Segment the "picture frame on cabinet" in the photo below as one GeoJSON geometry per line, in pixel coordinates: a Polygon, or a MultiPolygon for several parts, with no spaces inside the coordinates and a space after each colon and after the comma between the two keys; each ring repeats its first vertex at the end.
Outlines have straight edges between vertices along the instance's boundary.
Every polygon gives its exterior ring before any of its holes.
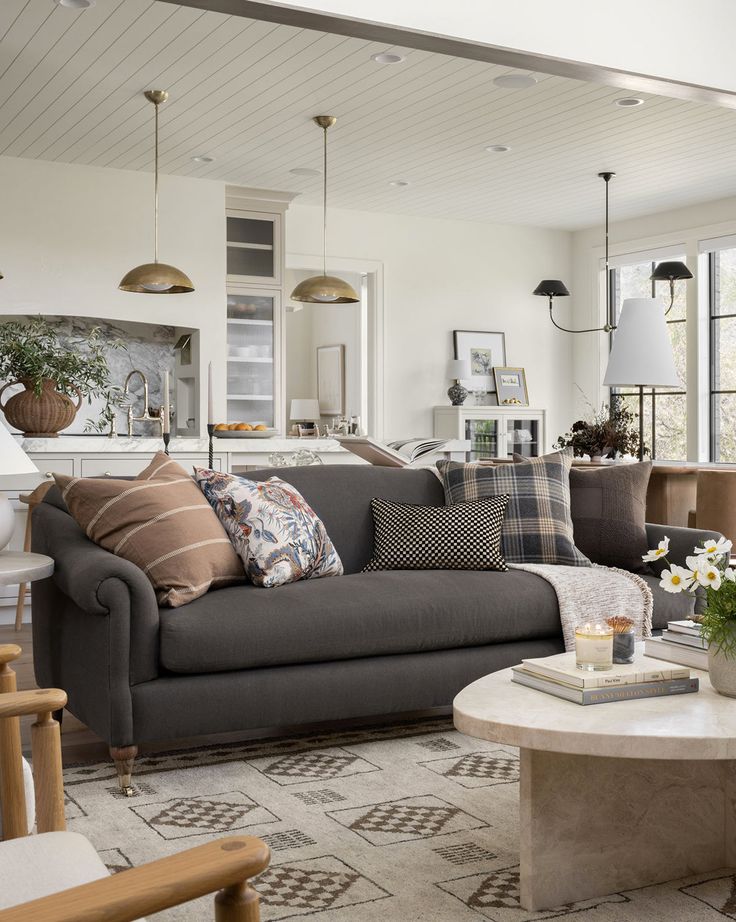
{"type": "Polygon", "coordinates": [[[496,392],[496,383],[493,373],[494,366],[505,366],[506,360],[505,333],[501,332],[453,330],[454,358],[469,361],[472,377],[462,382],[469,390],[491,394],[496,392]]]}
{"type": "Polygon", "coordinates": [[[529,402],[525,372],[524,368],[504,367],[494,367],[493,371],[499,406],[507,405],[528,406],[529,402]]]}
{"type": "Polygon", "coordinates": [[[345,416],[345,344],[317,346],[317,385],[320,414],[324,416],[345,416]]]}

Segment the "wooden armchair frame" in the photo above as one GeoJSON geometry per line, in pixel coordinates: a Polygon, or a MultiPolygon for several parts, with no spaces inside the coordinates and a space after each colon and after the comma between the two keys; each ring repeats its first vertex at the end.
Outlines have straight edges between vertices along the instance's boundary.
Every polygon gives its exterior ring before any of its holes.
{"type": "MultiPolygon", "coordinates": [[[[258,897],[248,881],[267,867],[270,856],[269,848],[257,838],[249,836],[233,836],[219,839],[137,868],[0,911],[1,922],[129,922],[215,892],[215,922],[260,922],[258,897]]],[[[21,654],[20,646],[0,644],[0,800],[2,804],[3,836],[7,839],[28,835],[21,755],[20,717],[36,714],[37,718],[31,729],[37,824],[38,832],[65,831],[60,729],[51,714],[66,704],[66,693],[57,689],[17,692],[15,674],[9,664],[21,654]]]]}

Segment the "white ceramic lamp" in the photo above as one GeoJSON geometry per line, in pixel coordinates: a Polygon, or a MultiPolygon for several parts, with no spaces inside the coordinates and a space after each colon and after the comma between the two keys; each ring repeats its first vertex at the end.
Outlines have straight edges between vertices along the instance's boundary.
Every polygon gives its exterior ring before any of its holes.
{"type": "Polygon", "coordinates": [[[290,419],[294,422],[315,422],[320,419],[320,415],[319,401],[315,399],[297,399],[291,400],[290,415],[290,419]]]}
{"type": "Polygon", "coordinates": [[[623,303],[619,322],[613,337],[613,342],[603,383],[610,387],[635,387],[639,389],[640,448],[639,457],[643,461],[643,417],[644,387],[679,388],[683,386],[676,369],[672,347],[662,304],[658,299],[627,299],[623,303]]]}
{"type": "MultiPolygon", "coordinates": [[[[38,474],[38,470],[17,442],[5,425],[0,422],[0,477],[8,475],[38,474]]],[[[0,491],[0,551],[6,547],[12,536],[15,524],[14,511],[5,493],[0,491]]]]}

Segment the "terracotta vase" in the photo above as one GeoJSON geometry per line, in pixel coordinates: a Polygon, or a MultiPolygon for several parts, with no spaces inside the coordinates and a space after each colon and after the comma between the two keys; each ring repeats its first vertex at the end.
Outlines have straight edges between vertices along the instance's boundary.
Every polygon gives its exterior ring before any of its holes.
{"type": "Polygon", "coordinates": [[[42,391],[40,397],[34,393],[32,380],[26,379],[9,382],[0,389],[0,398],[6,389],[18,383],[23,384],[25,389],[9,398],[4,406],[0,403],[8,423],[12,428],[21,430],[25,437],[46,438],[58,437],[58,433],[72,423],[82,403],[82,393],[75,388],[78,396],[76,406],[72,399],[56,390],[56,383],[53,379],[45,378],[42,383],[42,391]]]}

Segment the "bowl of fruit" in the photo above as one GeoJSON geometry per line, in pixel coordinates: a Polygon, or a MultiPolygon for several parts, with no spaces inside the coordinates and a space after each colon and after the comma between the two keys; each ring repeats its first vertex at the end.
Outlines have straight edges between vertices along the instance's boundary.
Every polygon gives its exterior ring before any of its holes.
{"type": "Polygon", "coordinates": [[[238,422],[234,423],[219,423],[214,426],[214,438],[273,438],[277,433],[277,429],[270,428],[263,423],[251,423],[238,422]]]}

